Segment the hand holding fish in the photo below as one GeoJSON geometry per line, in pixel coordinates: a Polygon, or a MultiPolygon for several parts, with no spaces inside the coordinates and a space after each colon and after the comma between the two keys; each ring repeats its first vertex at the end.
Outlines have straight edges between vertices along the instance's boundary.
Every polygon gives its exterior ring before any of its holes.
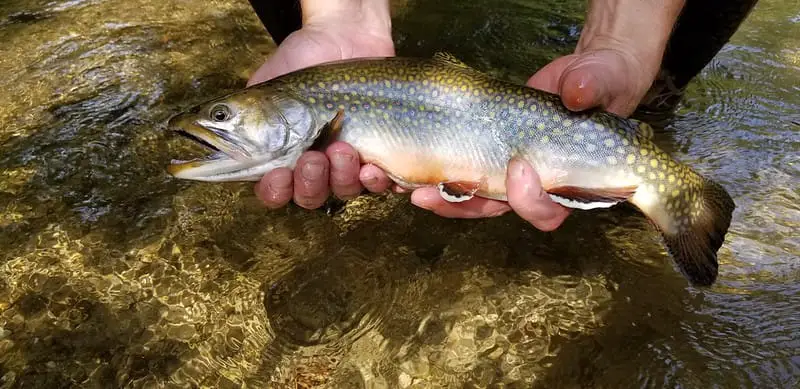
{"type": "MultiPolygon", "coordinates": [[[[576,111],[601,106],[608,111],[624,116],[631,114],[655,77],[669,32],[683,1],[672,0],[655,11],[626,7],[625,0],[596,0],[591,3],[586,25],[574,53],[554,60],[529,79],[528,86],[561,95],[566,107],[576,111]]],[[[288,36],[269,59],[249,80],[248,86],[306,67],[333,60],[394,55],[388,1],[325,1],[307,0],[301,3],[303,7],[303,27],[288,36]]],[[[342,199],[354,198],[365,188],[372,192],[383,192],[393,184],[382,170],[372,164],[360,165],[357,150],[344,142],[335,142],[323,152],[309,151],[301,156],[294,171],[284,168],[272,170],[256,185],[256,193],[269,208],[279,208],[292,200],[301,207],[312,209],[320,206],[331,193],[342,199]]],[[[445,201],[436,188],[417,188],[411,195],[412,203],[446,217],[473,218],[497,216],[512,210],[540,230],[552,230],[558,227],[569,214],[570,210],[552,201],[542,188],[539,176],[528,162],[513,160],[507,172],[508,202],[476,197],[464,202],[457,203],[445,201]]]]}

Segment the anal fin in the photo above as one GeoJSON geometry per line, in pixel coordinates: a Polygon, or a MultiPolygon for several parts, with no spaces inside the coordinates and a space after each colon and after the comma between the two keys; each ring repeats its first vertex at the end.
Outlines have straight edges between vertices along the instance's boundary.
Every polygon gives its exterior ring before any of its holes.
{"type": "Polygon", "coordinates": [[[614,188],[588,188],[572,186],[562,186],[549,189],[547,191],[553,201],[569,208],[574,208],[586,210],[598,208],[608,208],[621,202],[627,201],[636,192],[637,186],[633,186],[614,188]]]}
{"type": "Polygon", "coordinates": [[[481,186],[481,182],[461,181],[454,181],[450,182],[442,182],[437,185],[442,198],[449,202],[461,202],[466,201],[474,197],[475,194],[481,186]]]}

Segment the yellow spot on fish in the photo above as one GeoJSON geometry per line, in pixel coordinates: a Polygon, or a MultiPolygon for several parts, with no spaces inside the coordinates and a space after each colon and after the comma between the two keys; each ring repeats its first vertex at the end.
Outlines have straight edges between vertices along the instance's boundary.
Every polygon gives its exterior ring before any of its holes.
{"type": "Polygon", "coordinates": [[[313,104],[316,103],[316,99],[313,97],[309,97],[308,99],[309,103],[313,104]]]}
{"type": "Polygon", "coordinates": [[[462,93],[463,92],[467,91],[467,87],[466,85],[462,85],[460,89],[461,89],[462,93]]]}
{"type": "Polygon", "coordinates": [[[649,155],[648,154],[648,150],[643,148],[643,149],[640,150],[640,154],[643,156],[649,155]]]}
{"type": "Polygon", "coordinates": [[[664,180],[665,176],[665,174],[661,171],[658,172],[658,177],[660,180],[664,180]]]}
{"type": "Polygon", "coordinates": [[[639,173],[644,173],[646,171],[646,167],[643,165],[641,165],[637,167],[638,174],[639,173]]]}
{"type": "Polygon", "coordinates": [[[545,143],[549,142],[549,136],[546,135],[542,137],[541,140],[542,143],[545,143]]]}
{"type": "Polygon", "coordinates": [[[627,139],[623,139],[622,142],[624,146],[628,146],[630,143],[631,142],[627,139]]]}
{"type": "Polygon", "coordinates": [[[524,100],[520,100],[517,105],[518,108],[520,109],[524,108],[525,103],[524,100]]]}
{"type": "Polygon", "coordinates": [[[479,90],[475,89],[474,91],[473,89],[473,96],[479,96],[480,93],[479,90]]]}
{"type": "Polygon", "coordinates": [[[331,87],[332,90],[337,91],[341,88],[340,87],[338,83],[334,83],[331,87]]]}
{"type": "Polygon", "coordinates": [[[680,190],[678,189],[674,189],[671,194],[673,198],[674,197],[678,197],[679,193],[680,195],[680,190]]]}
{"type": "Polygon", "coordinates": [[[325,87],[326,84],[322,82],[318,82],[318,87],[322,88],[326,88],[325,87]]]}
{"type": "Polygon", "coordinates": [[[658,161],[655,159],[651,159],[650,162],[650,166],[654,168],[657,168],[658,166],[658,161]]]}
{"type": "Polygon", "coordinates": [[[578,133],[574,135],[573,138],[575,142],[580,142],[584,139],[584,135],[580,133],[578,133]]]}
{"type": "Polygon", "coordinates": [[[648,176],[650,180],[655,180],[656,176],[654,172],[650,172],[648,176]]]}
{"type": "Polygon", "coordinates": [[[549,110],[546,109],[542,111],[542,115],[544,116],[548,116],[549,114],[549,110]]]}
{"type": "Polygon", "coordinates": [[[542,123],[538,123],[536,127],[537,127],[538,130],[543,130],[545,129],[545,125],[542,123]]]}
{"type": "Polygon", "coordinates": [[[627,163],[629,164],[633,164],[635,162],[635,158],[636,158],[634,154],[629,154],[626,159],[627,163]]]}
{"type": "Polygon", "coordinates": [[[666,189],[665,185],[663,184],[659,184],[659,185],[658,189],[659,193],[664,193],[666,189]]]}
{"type": "Polygon", "coordinates": [[[673,183],[675,180],[675,176],[672,174],[671,173],[668,177],[668,181],[669,183],[673,183]]]}
{"type": "Polygon", "coordinates": [[[414,87],[410,87],[408,90],[409,94],[414,94],[416,91],[414,87]]]}
{"type": "Polygon", "coordinates": [[[611,165],[615,165],[617,162],[617,161],[616,157],[612,156],[608,156],[607,158],[607,162],[611,165]]]}
{"type": "Polygon", "coordinates": [[[564,127],[568,127],[572,125],[572,120],[568,119],[566,120],[564,120],[564,127]]]}
{"type": "Polygon", "coordinates": [[[618,147],[616,150],[616,152],[620,154],[624,154],[625,153],[625,149],[621,147],[618,147]]]}
{"type": "Polygon", "coordinates": [[[533,104],[529,107],[530,111],[535,111],[537,110],[537,106],[534,104],[533,104]]]}
{"type": "Polygon", "coordinates": [[[603,130],[605,128],[602,124],[598,123],[597,123],[595,127],[596,127],[597,130],[603,130]]]}
{"type": "Polygon", "coordinates": [[[606,139],[604,142],[605,146],[610,147],[608,148],[614,147],[615,143],[612,139],[606,139]]]}

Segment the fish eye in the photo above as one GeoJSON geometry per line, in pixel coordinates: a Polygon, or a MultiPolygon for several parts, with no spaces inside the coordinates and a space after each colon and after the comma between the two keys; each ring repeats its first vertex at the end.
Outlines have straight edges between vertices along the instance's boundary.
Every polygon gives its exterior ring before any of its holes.
{"type": "Polygon", "coordinates": [[[210,115],[211,119],[217,122],[223,122],[229,120],[231,116],[231,112],[228,106],[222,104],[218,104],[213,107],[210,111],[210,115]]]}

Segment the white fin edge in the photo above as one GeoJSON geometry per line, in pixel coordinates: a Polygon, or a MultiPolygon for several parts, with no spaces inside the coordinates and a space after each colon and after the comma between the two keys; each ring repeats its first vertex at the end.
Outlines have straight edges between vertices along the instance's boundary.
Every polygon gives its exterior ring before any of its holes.
{"type": "Polygon", "coordinates": [[[445,200],[449,202],[456,203],[463,202],[469,200],[475,196],[472,194],[454,195],[447,192],[444,187],[444,183],[439,183],[437,186],[441,197],[445,200]]]}
{"type": "Polygon", "coordinates": [[[620,202],[593,202],[585,203],[569,199],[555,195],[549,194],[550,198],[555,202],[561,205],[566,207],[575,209],[588,210],[600,208],[609,208],[619,203],[620,202]]]}

